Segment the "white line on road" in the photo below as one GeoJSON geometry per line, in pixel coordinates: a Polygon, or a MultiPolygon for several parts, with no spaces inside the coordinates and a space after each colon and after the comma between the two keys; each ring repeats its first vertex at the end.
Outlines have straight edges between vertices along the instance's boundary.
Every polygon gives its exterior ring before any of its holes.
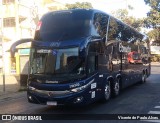
{"type": "Polygon", "coordinates": [[[160,114],[160,111],[149,111],[148,114],[160,114]]]}
{"type": "Polygon", "coordinates": [[[160,108],[160,106],[156,106],[153,108],[160,108]]]}

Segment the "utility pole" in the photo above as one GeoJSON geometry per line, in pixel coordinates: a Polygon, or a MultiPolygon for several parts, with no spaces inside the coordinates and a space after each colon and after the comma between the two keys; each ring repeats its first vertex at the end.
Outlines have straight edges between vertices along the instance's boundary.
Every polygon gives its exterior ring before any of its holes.
{"type": "Polygon", "coordinates": [[[1,18],[0,29],[0,38],[2,50],[2,69],[3,83],[3,90],[5,93],[5,70],[4,65],[5,67],[4,53],[4,49],[3,36],[3,14],[4,14],[2,9],[3,7],[1,2],[0,4],[0,11],[2,12],[1,15],[0,20],[1,18]]]}
{"type": "MultiPolygon", "coordinates": [[[[3,73],[3,91],[5,92],[5,60],[4,60],[4,57],[5,55],[4,55],[4,43],[3,43],[3,35],[2,35],[2,38],[1,39],[2,39],[2,65],[3,65],[2,72],[3,73]]],[[[3,34],[3,33],[2,33],[3,34]]]]}

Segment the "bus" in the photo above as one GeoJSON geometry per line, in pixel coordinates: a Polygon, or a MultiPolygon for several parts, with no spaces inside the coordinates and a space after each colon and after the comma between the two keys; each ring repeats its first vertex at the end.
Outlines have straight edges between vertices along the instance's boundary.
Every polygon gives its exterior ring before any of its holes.
{"type": "Polygon", "coordinates": [[[76,9],[72,10],[64,10],[46,13],[40,20],[38,23],[34,39],[25,39],[18,42],[11,47],[11,51],[15,51],[15,46],[23,42],[31,41],[28,81],[27,88],[27,97],[29,102],[38,104],[55,106],[64,105],[86,105],[99,100],[108,101],[111,97],[115,97],[119,95],[122,89],[139,82],[144,83],[150,74],[150,52],[149,41],[146,35],[141,34],[133,28],[104,12],[93,9],[76,9]],[[128,52],[138,52],[141,56],[141,60],[145,56],[146,61],[139,64],[130,64],[128,61],[128,52]]]}
{"type": "Polygon", "coordinates": [[[130,63],[134,63],[134,64],[138,63],[142,63],[142,60],[140,54],[138,52],[132,51],[134,52],[129,52],[128,55],[128,62],[130,63]]]}

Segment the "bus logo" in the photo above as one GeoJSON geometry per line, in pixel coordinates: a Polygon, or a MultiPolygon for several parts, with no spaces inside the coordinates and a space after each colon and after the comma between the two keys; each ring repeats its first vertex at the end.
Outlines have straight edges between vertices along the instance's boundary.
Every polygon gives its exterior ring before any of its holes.
{"type": "Polygon", "coordinates": [[[119,52],[131,52],[131,47],[127,46],[126,47],[121,44],[123,43],[119,43],[119,52]]]}
{"type": "Polygon", "coordinates": [[[48,95],[50,97],[54,95],[54,93],[53,92],[49,92],[48,95]]]}
{"type": "Polygon", "coordinates": [[[50,45],[50,47],[59,47],[60,46],[60,42],[52,42],[50,45]]]}
{"type": "Polygon", "coordinates": [[[11,120],[11,115],[2,115],[2,120],[11,120]]]}

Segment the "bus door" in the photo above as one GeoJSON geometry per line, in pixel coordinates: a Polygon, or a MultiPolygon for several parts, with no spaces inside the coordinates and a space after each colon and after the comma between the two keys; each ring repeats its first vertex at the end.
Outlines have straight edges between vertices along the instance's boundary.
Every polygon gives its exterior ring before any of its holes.
{"type": "Polygon", "coordinates": [[[132,80],[131,82],[132,79],[132,75],[134,74],[134,70],[133,72],[132,69],[129,68],[128,57],[128,52],[130,52],[130,47],[124,42],[120,42],[119,45],[120,58],[121,60],[120,69],[122,72],[122,79],[123,83],[122,86],[124,87],[128,86],[132,84],[132,80]]]}
{"type": "Polygon", "coordinates": [[[91,89],[90,93],[91,95],[91,99],[94,100],[100,97],[98,95],[97,89],[100,88],[101,79],[99,79],[98,66],[98,56],[100,51],[99,42],[91,42],[88,47],[87,63],[87,75],[89,79],[87,79],[91,82],[92,82],[90,89],[91,89]]]}

